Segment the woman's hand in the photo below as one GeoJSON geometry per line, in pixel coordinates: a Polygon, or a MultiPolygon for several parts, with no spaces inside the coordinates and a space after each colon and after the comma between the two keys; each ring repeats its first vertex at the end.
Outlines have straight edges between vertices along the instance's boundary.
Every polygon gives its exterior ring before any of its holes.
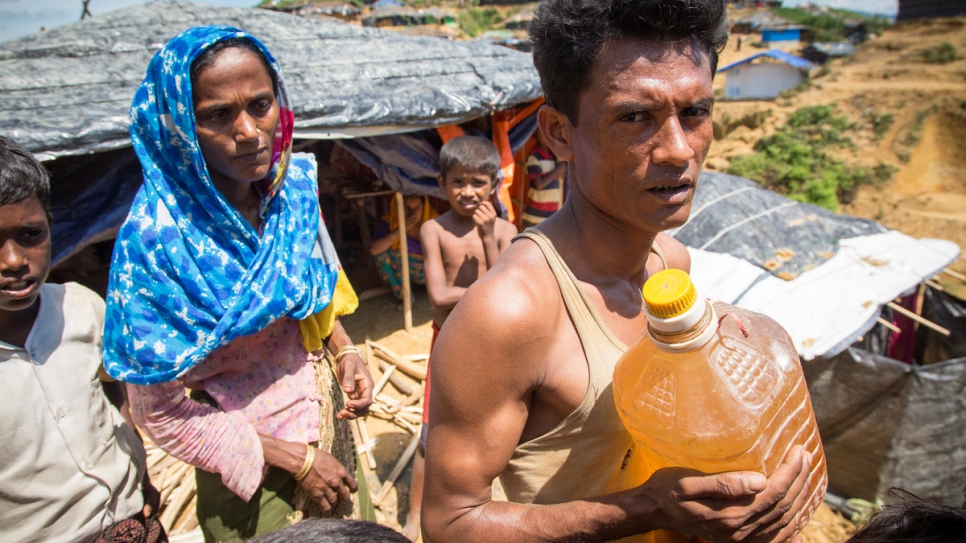
{"type": "Polygon", "coordinates": [[[352,419],[367,415],[372,402],[373,380],[362,358],[354,353],[346,353],[339,359],[337,367],[337,375],[340,385],[349,398],[345,408],[336,415],[338,419],[352,419]]]}
{"type": "MultiPolygon", "coordinates": [[[[316,449],[311,469],[298,484],[314,499],[318,502],[324,511],[331,511],[338,503],[340,499],[350,500],[350,492],[356,492],[358,488],[357,482],[344,466],[330,454],[316,449]]],[[[269,465],[278,467],[294,475],[300,472],[309,453],[309,445],[281,440],[263,434],[259,434],[265,461],[269,465]]]]}
{"type": "Polygon", "coordinates": [[[303,480],[298,483],[309,495],[319,503],[323,511],[328,512],[336,508],[340,500],[351,501],[350,492],[356,492],[358,488],[357,482],[344,466],[330,454],[320,450],[316,450],[313,466],[303,480]]]}

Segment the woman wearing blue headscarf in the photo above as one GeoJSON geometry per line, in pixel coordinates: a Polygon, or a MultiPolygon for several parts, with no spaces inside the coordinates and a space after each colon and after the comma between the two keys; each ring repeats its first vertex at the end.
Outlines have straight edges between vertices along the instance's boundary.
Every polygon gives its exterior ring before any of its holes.
{"type": "Polygon", "coordinates": [[[153,58],[131,107],[131,137],[144,172],[144,183],[117,238],[111,271],[103,348],[105,367],[112,376],[128,383],[132,412],[139,426],[164,450],[196,467],[198,517],[207,541],[226,541],[270,532],[297,521],[304,514],[372,519],[372,507],[359,472],[347,419],[365,413],[371,401],[372,380],[363,361],[335,317],[353,310],[358,303],[342,271],[319,214],[315,158],[291,153],[294,118],[278,64],[261,42],[240,30],[227,27],[197,27],[172,38],[153,58]],[[320,356],[323,342],[335,356],[335,369],[320,356]],[[342,389],[350,399],[343,407],[342,389]]]}

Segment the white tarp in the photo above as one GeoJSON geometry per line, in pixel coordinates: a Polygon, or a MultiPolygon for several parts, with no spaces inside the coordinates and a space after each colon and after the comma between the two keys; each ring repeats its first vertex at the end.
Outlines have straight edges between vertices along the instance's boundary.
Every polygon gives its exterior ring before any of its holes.
{"type": "Polygon", "coordinates": [[[790,334],[800,355],[806,360],[837,355],[872,328],[883,306],[937,273],[956,259],[961,251],[957,245],[949,241],[934,239],[915,239],[895,231],[840,240],[838,253],[826,262],[797,276],[794,280],[785,281],[746,261],[730,255],[689,248],[692,259],[692,277],[701,296],[716,299],[768,315],[781,324],[790,334]]]}

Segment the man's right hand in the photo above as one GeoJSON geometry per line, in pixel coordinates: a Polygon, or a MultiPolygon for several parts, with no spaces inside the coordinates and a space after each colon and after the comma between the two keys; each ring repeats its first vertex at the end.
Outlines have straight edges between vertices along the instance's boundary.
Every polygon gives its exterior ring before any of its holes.
{"type": "Polygon", "coordinates": [[[798,524],[801,511],[810,492],[808,481],[812,458],[800,446],[790,451],[773,475],[767,479],[756,472],[733,472],[711,475],[683,468],[667,468],[656,471],[640,489],[651,499],[655,499],[666,526],[670,529],[716,542],[752,542],[757,543],[785,541],[801,528],[798,524]]]}

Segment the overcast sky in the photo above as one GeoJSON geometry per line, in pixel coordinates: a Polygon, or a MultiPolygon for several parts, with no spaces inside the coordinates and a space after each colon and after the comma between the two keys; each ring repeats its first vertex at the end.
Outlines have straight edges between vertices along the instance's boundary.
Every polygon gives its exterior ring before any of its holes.
{"type": "MultiPolygon", "coordinates": [[[[39,31],[42,27],[51,28],[79,20],[82,9],[82,0],[0,0],[0,42],[39,31]]],[[[898,8],[898,0],[812,0],[813,3],[858,10],[895,15],[898,8]]],[[[143,3],[139,0],[91,0],[89,8],[94,16],[128,6],[143,3]]],[[[195,0],[211,4],[229,6],[252,6],[259,0],[195,0]]],[[[785,5],[790,6],[805,3],[809,0],[785,0],[785,5]]]]}

